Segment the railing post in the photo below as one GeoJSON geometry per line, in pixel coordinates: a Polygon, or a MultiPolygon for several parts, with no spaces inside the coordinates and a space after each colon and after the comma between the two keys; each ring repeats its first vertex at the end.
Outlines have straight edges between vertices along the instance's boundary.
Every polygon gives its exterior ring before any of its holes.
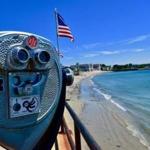
{"type": "Polygon", "coordinates": [[[70,132],[68,127],[64,118],[63,117],[63,121],[64,131],[67,136],[71,149],[72,150],[76,150],[75,145],[70,132]]]}
{"type": "Polygon", "coordinates": [[[55,150],[59,150],[57,137],[56,136],[55,145],[55,150]]]}
{"type": "Polygon", "coordinates": [[[75,121],[74,123],[74,128],[75,136],[75,140],[76,150],[81,150],[81,139],[80,132],[76,126],[75,121]]]}
{"type": "Polygon", "coordinates": [[[65,133],[64,124],[64,122],[63,119],[60,127],[60,133],[65,133]]]}

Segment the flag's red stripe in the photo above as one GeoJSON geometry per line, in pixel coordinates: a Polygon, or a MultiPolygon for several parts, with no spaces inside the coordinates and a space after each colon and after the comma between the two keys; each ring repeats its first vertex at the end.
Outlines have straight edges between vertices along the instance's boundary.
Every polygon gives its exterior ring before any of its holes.
{"type": "Polygon", "coordinates": [[[71,35],[63,34],[59,34],[59,36],[64,37],[68,37],[72,39],[73,39],[73,36],[71,35]]]}
{"type": "Polygon", "coordinates": [[[71,41],[74,41],[74,37],[73,36],[63,35],[58,35],[61,37],[65,37],[70,38],[71,41]]]}
{"type": "Polygon", "coordinates": [[[68,29],[58,28],[58,31],[64,31],[62,30],[70,32],[72,31],[68,29]]]}
{"type": "Polygon", "coordinates": [[[58,30],[58,33],[62,33],[71,34],[71,32],[66,30],[58,30]]]}
{"type": "Polygon", "coordinates": [[[59,32],[58,35],[64,35],[62,34],[67,35],[73,36],[72,35],[72,34],[65,32],[59,32]]]}
{"type": "Polygon", "coordinates": [[[72,42],[74,39],[73,37],[72,37],[64,35],[60,35],[60,37],[66,37],[71,39],[72,42]]]}
{"type": "Polygon", "coordinates": [[[58,28],[63,29],[69,29],[69,30],[71,29],[67,26],[64,26],[58,25],[58,28]]]}
{"type": "Polygon", "coordinates": [[[58,31],[64,31],[62,30],[67,31],[71,32],[71,30],[67,29],[62,29],[58,28],[58,31]]]}

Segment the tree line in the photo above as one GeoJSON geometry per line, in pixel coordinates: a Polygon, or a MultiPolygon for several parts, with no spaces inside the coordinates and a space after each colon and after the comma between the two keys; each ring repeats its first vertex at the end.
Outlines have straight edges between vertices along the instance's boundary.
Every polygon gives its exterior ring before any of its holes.
{"type": "Polygon", "coordinates": [[[135,70],[148,69],[150,69],[150,64],[133,64],[129,63],[131,64],[120,65],[116,64],[117,65],[113,65],[111,70],[114,71],[122,71],[135,70]]]}

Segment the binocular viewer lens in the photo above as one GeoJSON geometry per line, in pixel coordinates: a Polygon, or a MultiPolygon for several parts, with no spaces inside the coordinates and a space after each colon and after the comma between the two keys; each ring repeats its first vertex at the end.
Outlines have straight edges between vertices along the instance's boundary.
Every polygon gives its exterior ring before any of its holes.
{"type": "Polygon", "coordinates": [[[37,59],[39,63],[44,64],[48,63],[50,59],[50,55],[49,52],[45,51],[39,51],[36,56],[37,59]]]}
{"type": "Polygon", "coordinates": [[[18,52],[18,60],[21,62],[27,62],[29,58],[29,55],[27,51],[23,49],[20,49],[18,52]]]}
{"type": "Polygon", "coordinates": [[[13,49],[12,52],[12,57],[13,61],[17,62],[18,63],[24,64],[25,63],[29,60],[30,56],[28,51],[25,49],[21,47],[17,47],[13,49]]]}

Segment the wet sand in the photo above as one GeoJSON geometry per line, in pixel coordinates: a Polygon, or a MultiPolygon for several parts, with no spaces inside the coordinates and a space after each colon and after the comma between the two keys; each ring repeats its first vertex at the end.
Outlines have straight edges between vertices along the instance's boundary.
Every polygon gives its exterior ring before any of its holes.
{"type": "MultiPolygon", "coordinates": [[[[91,72],[87,72],[75,77],[75,80],[73,85],[69,87],[67,87],[67,98],[71,99],[69,103],[87,128],[103,150],[147,150],[148,148],[142,144],[141,143],[137,137],[133,136],[132,132],[131,132],[127,129],[128,125],[126,121],[126,117],[124,112],[116,107],[115,105],[103,99],[102,99],[96,95],[90,93],[90,89],[92,88],[92,83],[90,79],[93,75],[104,73],[102,72],[95,71],[91,72]],[[81,87],[85,86],[84,93],[88,95],[81,96],[81,87]]],[[[73,123],[67,112],[65,110],[65,117],[73,133],[73,123]]],[[[88,149],[85,143],[83,143],[83,149],[88,149]]]]}

